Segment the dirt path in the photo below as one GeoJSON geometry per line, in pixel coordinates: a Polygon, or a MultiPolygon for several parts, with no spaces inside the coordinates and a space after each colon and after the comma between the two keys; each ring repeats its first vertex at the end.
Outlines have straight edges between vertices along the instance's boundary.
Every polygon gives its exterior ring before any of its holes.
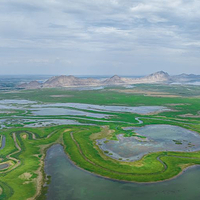
{"type": "MultiPolygon", "coordinates": [[[[59,143],[63,145],[63,133],[68,132],[66,131],[70,131],[70,129],[65,129],[62,133],[61,131],[60,137],[55,142],[45,145],[41,145],[40,148],[40,152],[42,155],[42,157],[40,159],[40,165],[36,172],[37,175],[38,173],[38,177],[35,179],[36,191],[35,195],[33,197],[26,199],[29,200],[35,200],[41,193],[42,187],[44,183],[43,174],[44,161],[45,159],[46,153],[45,153],[48,148],[54,144],[58,144],[59,143]]],[[[56,132],[59,130],[56,130],[54,131],[47,136],[46,138],[48,138],[56,132]]]]}
{"type": "Polygon", "coordinates": [[[52,132],[48,135],[47,136],[46,138],[48,139],[49,138],[55,133],[58,131],[56,130],[52,132]]]}
{"type": "Polygon", "coordinates": [[[1,135],[0,138],[0,150],[2,146],[3,135],[1,135]]]}
{"type": "Polygon", "coordinates": [[[6,171],[2,172],[0,172],[1,173],[6,173],[11,171],[18,167],[21,163],[21,161],[11,156],[17,153],[21,152],[21,148],[18,144],[16,138],[16,134],[15,133],[11,134],[13,135],[13,139],[16,147],[18,150],[6,156],[7,159],[10,160],[14,161],[16,164],[10,169],[6,171]]]}
{"type": "Polygon", "coordinates": [[[35,134],[34,133],[29,131],[24,131],[27,133],[32,135],[32,139],[35,140],[36,138],[35,134]]]}

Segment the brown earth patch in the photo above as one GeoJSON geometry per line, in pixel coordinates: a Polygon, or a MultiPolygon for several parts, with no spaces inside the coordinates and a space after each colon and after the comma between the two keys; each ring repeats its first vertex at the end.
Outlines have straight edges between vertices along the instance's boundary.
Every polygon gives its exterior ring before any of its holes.
{"type": "Polygon", "coordinates": [[[192,118],[200,118],[200,115],[195,115],[188,113],[189,114],[179,115],[179,117],[186,117],[189,118],[187,117],[192,118]]]}
{"type": "Polygon", "coordinates": [[[75,96],[73,95],[50,95],[50,97],[57,98],[71,97],[75,96]]]}
{"type": "Polygon", "coordinates": [[[130,164],[131,165],[136,167],[140,167],[144,166],[144,164],[142,160],[137,160],[139,161],[135,161],[130,164]]]}
{"type": "Polygon", "coordinates": [[[95,140],[99,139],[112,137],[112,133],[116,131],[112,130],[111,129],[110,131],[109,126],[102,126],[101,128],[101,132],[95,133],[94,132],[91,136],[90,134],[90,138],[91,140],[95,140]]]}
{"type": "Polygon", "coordinates": [[[22,137],[23,139],[27,139],[27,135],[25,134],[23,134],[22,137]]]}
{"type": "Polygon", "coordinates": [[[65,129],[66,130],[62,133],[64,133],[72,130],[70,129],[65,129]]]}
{"type": "Polygon", "coordinates": [[[169,98],[181,97],[181,96],[168,93],[161,92],[147,91],[143,90],[129,89],[121,90],[123,89],[109,89],[110,91],[114,91],[122,93],[135,94],[142,94],[147,96],[158,97],[171,97],[169,98]]]}
{"type": "Polygon", "coordinates": [[[172,104],[174,103],[170,104],[164,104],[167,106],[179,106],[186,105],[190,105],[192,104],[187,104],[186,102],[185,104],[183,103],[172,104]]]}
{"type": "Polygon", "coordinates": [[[195,165],[190,163],[188,164],[181,164],[180,166],[183,171],[184,169],[189,167],[193,165],[195,165]]]}
{"type": "Polygon", "coordinates": [[[25,180],[27,181],[31,179],[32,175],[31,173],[26,172],[22,174],[19,176],[20,179],[25,180]]]}

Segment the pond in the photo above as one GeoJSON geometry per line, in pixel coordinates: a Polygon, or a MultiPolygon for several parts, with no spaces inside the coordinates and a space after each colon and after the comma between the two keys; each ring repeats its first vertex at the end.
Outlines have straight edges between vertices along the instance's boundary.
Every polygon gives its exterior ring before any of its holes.
{"type": "Polygon", "coordinates": [[[79,122],[75,120],[61,119],[37,119],[33,120],[24,120],[24,127],[43,127],[57,125],[88,125],[90,124],[85,124],[79,123],[79,122]]]}
{"type": "Polygon", "coordinates": [[[148,125],[150,126],[138,127],[128,127],[123,129],[128,130],[133,130],[136,134],[136,136],[129,137],[125,137],[121,134],[117,135],[118,141],[114,140],[110,141],[105,139],[97,140],[97,143],[102,150],[108,154],[105,154],[115,159],[119,159],[125,161],[132,161],[141,159],[144,155],[151,152],[166,151],[181,151],[183,152],[200,150],[200,135],[197,133],[177,126],[165,125],[148,125]]]}
{"type": "Polygon", "coordinates": [[[0,104],[17,104],[24,105],[37,103],[38,102],[32,101],[21,99],[2,99],[4,100],[0,100],[0,104]]]}
{"type": "Polygon", "coordinates": [[[5,164],[7,163],[3,164],[0,164],[0,170],[1,170],[5,169],[9,167],[9,164],[5,164]]]}
{"type": "Polygon", "coordinates": [[[170,200],[168,199],[175,200],[179,199],[183,200],[194,199],[199,199],[200,193],[199,184],[200,186],[200,166],[192,167],[187,170],[181,175],[174,179],[167,181],[157,183],[147,184],[128,183],[106,179],[99,177],[78,168],[71,162],[64,152],[62,145],[57,144],[48,149],[47,154],[45,160],[45,173],[51,176],[51,182],[48,189],[47,196],[47,200],[56,200],[54,199],[64,200],[68,199],[73,200],[120,200],[124,199],[129,200],[170,200]]]}
{"type": "Polygon", "coordinates": [[[104,112],[124,112],[140,114],[150,114],[155,112],[159,112],[170,111],[170,109],[166,107],[162,106],[123,106],[117,105],[119,106],[113,105],[114,106],[102,105],[89,104],[79,103],[61,103],[45,104],[41,104],[37,102],[34,101],[24,100],[23,99],[19,100],[14,99],[12,100],[7,99],[3,100],[0,100],[0,109],[4,111],[1,111],[5,113],[8,112],[12,112],[9,110],[27,110],[31,111],[34,115],[45,115],[43,116],[50,115],[69,115],[84,116],[98,118],[108,118],[111,116],[107,114],[101,113],[104,112]],[[100,112],[102,112],[100,113],[95,113],[83,111],[84,110],[100,112]]]}
{"type": "Polygon", "coordinates": [[[56,108],[37,108],[33,109],[36,111],[32,111],[32,114],[38,116],[38,115],[41,116],[47,116],[64,115],[81,116],[91,117],[98,118],[108,118],[110,115],[94,113],[90,112],[86,112],[78,110],[69,109],[65,108],[58,108],[54,107],[56,108]]]}
{"type": "Polygon", "coordinates": [[[171,110],[166,107],[162,106],[125,106],[114,106],[98,105],[92,104],[74,103],[57,103],[53,104],[40,105],[43,107],[46,106],[56,107],[61,106],[70,107],[78,109],[92,110],[102,112],[125,112],[141,114],[147,114],[155,112],[160,112],[169,111],[171,110]]]}
{"type": "Polygon", "coordinates": [[[0,149],[1,151],[5,146],[6,140],[5,136],[2,136],[2,139],[0,149]]]}

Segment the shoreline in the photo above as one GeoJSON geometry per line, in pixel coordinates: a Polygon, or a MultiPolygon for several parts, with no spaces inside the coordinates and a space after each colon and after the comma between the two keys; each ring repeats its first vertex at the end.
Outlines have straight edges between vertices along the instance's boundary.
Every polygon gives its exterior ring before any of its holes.
{"type": "Polygon", "coordinates": [[[123,180],[116,179],[100,175],[96,173],[92,172],[89,171],[85,169],[78,166],[75,162],[71,160],[70,156],[65,152],[65,153],[69,160],[71,164],[77,168],[90,174],[97,177],[112,181],[117,182],[129,183],[142,184],[142,185],[149,184],[154,184],[158,183],[165,182],[175,179],[181,175],[189,169],[193,167],[195,167],[200,166],[200,165],[192,165],[185,168],[178,174],[175,176],[168,179],[156,181],[144,182],[131,181],[123,180]]]}
{"type": "MultiPolygon", "coordinates": [[[[36,178],[36,192],[34,196],[27,199],[28,200],[35,200],[39,198],[42,194],[42,191],[44,187],[42,187],[46,184],[47,180],[45,177],[46,176],[47,178],[47,174],[46,174],[44,169],[45,167],[45,158],[47,154],[48,149],[49,149],[53,146],[58,144],[59,145],[63,146],[63,140],[60,136],[55,142],[45,145],[41,145],[41,150],[42,156],[40,160],[40,166],[36,172],[38,174],[38,178],[36,178]]],[[[66,130],[62,133],[62,135],[63,137],[63,134],[66,130]]],[[[48,183],[47,186],[48,188],[48,183]]]]}
{"type": "Polygon", "coordinates": [[[143,184],[141,185],[150,184],[154,184],[158,183],[165,182],[175,179],[184,173],[189,169],[195,167],[193,168],[200,166],[200,165],[197,165],[197,164],[185,167],[182,171],[175,176],[168,179],[156,181],[142,182],[133,181],[121,180],[108,177],[104,176],[101,175],[94,172],[91,172],[83,168],[82,168],[75,163],[71,158],[69,154],[65,151],[64,146],[65,148],[65,145],[57,143],[52,145],[51,145],[50,149],[53,145],[61,145],[63,148],[63,150],[69,161],[73,166],[85,172],[97,177],[112,181],[117,182],[128,183],[143,184]]]}

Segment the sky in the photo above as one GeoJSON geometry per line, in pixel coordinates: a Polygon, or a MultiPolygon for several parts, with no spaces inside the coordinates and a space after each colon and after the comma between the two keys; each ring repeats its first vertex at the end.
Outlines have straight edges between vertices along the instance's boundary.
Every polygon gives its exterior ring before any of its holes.
{"type": "Polygon", "coordinates": [[[145,75],[162,70],[172,74],[189,73],[200,74],[200,1],[198,0],[88,0],[0,0],[0,75],[7,74],[42,74],[57,75],[61,74],[70,75],[145,75]]]}

